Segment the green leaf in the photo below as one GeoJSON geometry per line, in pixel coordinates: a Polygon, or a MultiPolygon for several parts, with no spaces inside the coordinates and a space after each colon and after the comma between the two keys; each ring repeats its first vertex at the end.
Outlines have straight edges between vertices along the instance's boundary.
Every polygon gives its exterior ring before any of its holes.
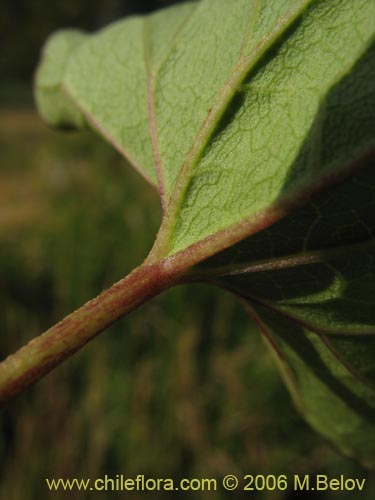
{"type": "Polygon", "coordinates": [[[375,332],[375,172],[373,160],[375,148],[375,3],[371,0],[205,0],[195,3],[184,3],[144,17],[132,17],[116,23],[93,35],[61,32],[50,40],[36,79],[36,97],[42,113],[51,124],[80,125],[85,122],[102,134],[159,190],[164,212],[163,222],[147,263],[162,262],[165,269],[177,269],[184,281],[209,281],[240,295],[276,353],[296,401],[310,423],[346,453],[360,456],[368,464],[371,460],[369,415],[375,399],[368,385],[375,356],[369,356],[372,336],[375,332]]]}
{"type": "Polygon", "coordinates": [[[214,280],[219,279],[221,284],[239,294],[277,310],[281,314],[299,323],[306,324],[318,334],[375,334],[375,318],[374,313],[375,289],[375,160],[369,160],[367,166],[332,189],[327,190],[280,221],[207,260],[197,267],[194,272],[198,275],[202,273],[214,280]]]}
{"type": "Polygon", "coordinates": [[[347,454],[359,457],[367,465],[374,464],[375,429],[373,424],[375,417],[375,313],[375,163],[372,159],[367,167],[332,189],[324,192],[283,220],[205,261],[195,269],[195,279],[201,274],[211,277],[212,282],[227,289],[240,296],[250,314],[256,321],[276,359],[297,406],[309,423],[347,454]]]}
{"type": "Polygon", "coordinates": [[[338,337],[318,336],[310,330],[278,315],[274,312],[259,305],[249,307],[251,314],[258,324],[274,356],[287,385],[299,410],[310,424],[323,435],[332,441],[344,454],[358,458],[366,466],[374,466],[374,424],[375,412],[374,373],[365,373],[371,377],[370,381],[362,372],[367,370],[356,369],[354,365],[364,366],[373,365],[373,355],[375,347],[374,337],[359,338],[349,335],[338,337]]]}
{"type": "Polygon", "coordinates": [[[36,91],[35,95],[39,111],[44,118],[52,125],[64,128],[82,128],[85,124],[84,117],[77,107],[72,104],[70,99],[66,96],[62,90],[62,81],[66,67],[71,54],[82,42],[86,37],[81,33],[75,30],[65,30],[65,31],[54,34],[46,44],[43,53],[43,63],[41,64],[36,76],[36,91]]]}

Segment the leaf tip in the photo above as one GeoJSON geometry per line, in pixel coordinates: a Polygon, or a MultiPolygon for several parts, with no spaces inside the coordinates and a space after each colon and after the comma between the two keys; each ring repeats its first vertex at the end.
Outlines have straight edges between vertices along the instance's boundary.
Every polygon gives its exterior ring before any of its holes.
{"type": "Polygon", "coordinates": [[[65,71],[71,55],[75,50],[88,36],[78,30],[68,29],[59,31],[49,37],[43,49],[41,59],[35,75],[34,90],[34,94],[37,108],[42,117],[49,125],[65,129],[79,129],[85,127],[86,123],[85,119],[81,112],[73,105],[70,99],[64,91],[63,82],[65,71]]]}

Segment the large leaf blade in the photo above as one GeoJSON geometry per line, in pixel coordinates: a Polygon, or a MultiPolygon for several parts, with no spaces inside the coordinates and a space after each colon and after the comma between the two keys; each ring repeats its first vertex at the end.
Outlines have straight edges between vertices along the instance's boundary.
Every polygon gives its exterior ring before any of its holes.
{"type": "Polygon", "coordinates": [[[347,455],[359,457],[368,465],[375,465],[375,432],[373,423],[375,415],[375,172],[373,160],[369,160],[367,166],[332,189],[325,191],[284,219],[203,262],[191,272],[191,279],[206,279],[240,296],[246,307],[259,326],[277,360],[280,369],[296,404],[309,423],[347,455]]]}
{"type": "Polygon", "coordinates": [[[375,4],[371,2],[344,2],[329,1],[313,3],[305,14],[291,29],[274,55],[244,81],[221,126],[210,140],[196,166],[192,169],[180,196],[170,237],[169,252],[173,253],[206,237],[249,219],[253,219],[273,205],[294,196],[304,187],[318,181],[321,176],[335,173],[363,152],[375,147],[375,84],[375,50],[372,44],[375,34],[375,4]],[[359,130],[355,130],[352,121],[353,117],[359,130]],[[358,34],[365,31],[366,38],[358,34]],[[355,107],[356,117],[351,115],[355,107]],[[354,22],[350,19],[358,14],[354,22]],[[345,51],[345,58],[339,57],[345,51]]]}
{"type": "Polygon", "coordinates": [[[75,48],[59,74],[59,86],[90,124],[109,139],[160,192],[165,213],[159,236],[148,261],[172,268],[178,262],[178,272],[185,272],[184,280],[207,280],[233,291],[245,300],[276,351],[281,354],[287,381],[310,423],[346,453],[361,456],[370,463],[369,418],[374,404],[368,384],[374,360],[365,356],[373,345],[375,292],[375,183],[373,162],[359,170],[373,155],[375,144],[375,3],[371,0],[287,0],[283,1],[205,0],[199,3],[174,7],[145,18],[136,17],[121,21],[86,39],[75,48]],[[342,421],[338,430],[328,418],[338,404],[342,421]],[[311,200],[321,190],[324,194],[311,200]]]}
{"type": "Polygon", "coordinates": [[[117,23],[90,37],[74,51],[61,77],[64,90],[84,113],[88,121],[112,142],[151,182],[159,187],[167,215],[161,235],[161,253],[173,254],[214,234],[255,218],[281,200],[287,199],[325,174],[334,172],[375,144],[373,132],[375,97],[373,81],[375,73],[374,52],[370,47],[375,35],[375,6],[371,0],[322,1],[292,0],[281,2],[207,0],[196,4],[184,4],[143,18],[133,17],[117,23]],[[349,117],[354,109],[357,128],[352,126],[349,117]],[[358,130],[358,124],[366,124],[358,130]]]}
{"type": "Polygon", "coordinates": [[[375,287],[375,172],[373,160],[369,160],[367,166],[332,189],[325,191],[284,219],[231,247],[199,265],[193,273],[206,275],[232,291],[271,308],[316,332],[340,334],[375,334],[375,317],[374,313],[375,287]]]}

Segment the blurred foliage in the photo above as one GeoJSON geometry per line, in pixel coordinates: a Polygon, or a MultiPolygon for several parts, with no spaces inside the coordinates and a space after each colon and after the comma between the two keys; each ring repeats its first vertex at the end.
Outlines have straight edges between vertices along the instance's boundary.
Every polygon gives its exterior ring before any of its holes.
{"type": "MultiPolygon", "coordinates": [[[[169,291],[122,320],[23,395],[6,405],[1,417],[0,448],[0,499],[17,500],[73,497],[66,494],[49,493],[44,482],[46,477],[92,477],[144,474],[153,477],[222,477],[226,474],[326,474],[330,476],[367,477],[368,473],[357,464],[340,456],[308,428],[296,413],[257,331],[234,299],[226,293],[201,285],[190,285],[169,291]]],[[[151,246],[161,214],[156,194],[111,148],[89,133],[78,135],[65,135],[46,130],[30,110],[0,113],[0,355],[5,356],[124,275],[143,260],[151,246]]],[[[252,492],[252,498],[275,500],[294,497],[292,493],[252,492]]],[[[219,491],[208,498],[248,498],[249,493],[219,491]]],[[[321,500],[335,498],[336,493],[321,493],[314,496],[321,500]]],[[[196,492],[183,498],[207,498],[207,492],[196,492]]],[[[141,499],[146,493],[126,493],[126,498],[141,499]]],[[[94,494],[80,492],[77,498],[97,498],[94,494]]],[[[361,499],[372,499],[370,484],[361,499]]],[[[154,493],[151,498],[167,498],[166,493],[154,493]]],[[[340,493],[340,498],[352,498],[353,493],[340,493]]]]}

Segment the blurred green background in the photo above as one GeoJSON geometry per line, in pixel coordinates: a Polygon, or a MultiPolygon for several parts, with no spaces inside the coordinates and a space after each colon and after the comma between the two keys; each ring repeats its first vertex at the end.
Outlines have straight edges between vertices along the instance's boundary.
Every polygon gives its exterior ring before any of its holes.
{"type": "MultiPolygon", "coordinates": [[[[254,325],[231,296],[203,285],[192,285],[169,291],[119,322],[33,388],[4,407],[1,415],[0,452],[0,498],[10,500],[56,498],[123,498],[125,493],[48,493],[44,478],[73,477],[94,478],[122,474],[131,477],[141,474],[152,477],[222,477],[226,474],[318,474],[364,478],[369,474],[356,463],[337,454],[323,439],[313,433],[297,414],[254,325]]],[[[68,25],[92,30],[124,15],[151,10],[174,2],[170,1],[82,0],[47,1],[1,0],[0,31],[0,352],[2,358],[126,274],[144,259],[153,242],[161,214],[157,196],[111,147],[90,132],[72,135],[51,131],[42,124],[32,106],[32,77],[42,43],[51,31],[68,25]]],[[[291,492],[215,492],[186,493],[184,498],[248,498],[271,499],[298,498],[291,492]]],[[[169,498],[168,493],[128,493],[127,498],[169,498]]],[[[372,498],[370,482],[364,494],[339,493],[340,498],[372,498]]],[[[309,498],[336,499],[338,493],[310,493],[309,498]]]]}

